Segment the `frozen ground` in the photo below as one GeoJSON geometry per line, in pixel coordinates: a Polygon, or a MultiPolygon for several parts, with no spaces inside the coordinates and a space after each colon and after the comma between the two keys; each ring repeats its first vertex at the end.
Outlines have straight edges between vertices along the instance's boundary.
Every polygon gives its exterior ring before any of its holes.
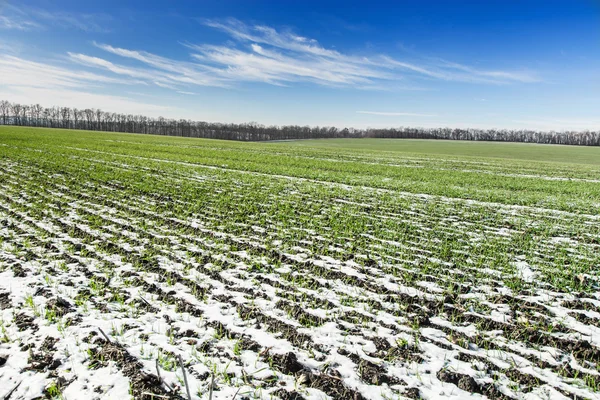
{"type": "MultiPolygon", "coordinates": [[[[31,149],[0,161],[0,399],[62,398],[67,399],[166,399],[192,398],[337,399],[465,398],[516,399],[599,399],[600,305],[596,275],[600,250],[599,221],[593,213],[575,213],[541,205],[514,205],[377,188],[276,174],[237,170],[232,164],[219,168],[182,160],[187,166],[164,161],[159,154],[123,156],[106,151],[79,151],[70,146],[55,150],[63,158],[37,157],[31,149]]],[[[469,168],[481,168],[493,175],[492,167],[474,163],[469,168]]],[[[451,171],[453,163],[431,159],[451,171]]],[[[595,180],[586,178],[586,185],[599,185],[595,180]]],[[[529,170],[523,180],[535,180],[529,170]]],[[[412,161],[427,165],[427,158],[412,161]]]]}

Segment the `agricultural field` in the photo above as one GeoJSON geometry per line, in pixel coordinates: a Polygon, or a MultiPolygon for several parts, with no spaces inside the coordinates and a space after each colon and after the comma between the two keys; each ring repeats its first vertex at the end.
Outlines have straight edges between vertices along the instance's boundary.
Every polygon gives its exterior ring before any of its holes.
{"type": "Polygon", "coordinates": [[[0,399],[25,399],[308,399],[600,399],[600,149],[543,145],[369,139],[255,143],[0,126],[0,399]]]}

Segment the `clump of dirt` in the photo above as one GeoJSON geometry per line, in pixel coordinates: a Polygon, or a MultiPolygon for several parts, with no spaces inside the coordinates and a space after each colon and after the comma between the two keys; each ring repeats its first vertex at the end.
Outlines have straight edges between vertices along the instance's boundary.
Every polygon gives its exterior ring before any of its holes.
{"type": "Polygon", "coordinates": [[[261,347],[259,343],[253,340],[246,337],[242,337],[239,342],[239,345],[241,349],[246,350],[257,352],[261,347]]]}
{"type": "Polygon", "coordinates": [[[397,359],[409,362],[415,362],[420,363],[424,362],[424,358],[421,354],[421,351],[417,348],[408,344],[392,347],[387,339],[383,338],[374,338],[372,339],[378,351],[368,354],[371,357],[389,360],[393,360],[397,359]]]}
{"type": "Polygon", "coordinates": [[[103,344],[99,348],[91,349],[91,362],[96,365],[105,365],[107,361],[113,361],[126,377],[130,378],[131,391],[134,398],[141,400],[151,400],[158,397],[175,400],[183,399],[184,398],[163,388],[161,380],[156,375],[144,372],[142,364],[133,356],[126,351],[123,347],[116,343],[103,340],[97,340],[103,344]]]}
{"type": "Polygon", "coordinates": [[[471,376],[451,371],[447,369],[442,369],[437,372],[436,376],[440,381],[453,384],[457,386],[461,389],[471,393],[477,393],[481,394],[482,392],[479,386],[475,380],[471,376]]]}
{"type": "Polygon", "coordinates": [[[27,270],[26,270],[22,267],[19,265],[13,265],[11,268],[15,277],[20,278],[26,277],[27,275],[27,270]]]}
{"type": "Polygon", "coordinates": [[[7,355],[0,355],[0,368],[4,366],[5,365],[7,361],[9,356],[7,355]]]}
{"type": "Polygon", "coordinates": [[[3,309],[7,309],[12,307],[11,301],[10,301],[9,297],[9,293],[5,292],[1,293],[0,294],[0,310],[3,309]]]}
{"type": "Polygon", "coordinates": [[[446,369],[442,369],[435,374],[440,381],[454,384],[459,388],[470,393],[484,394],[488,398],[492,400],[508,400],[512,398],[505,395],[497,389],[493,383],[480,384],[476,382],[474,378],[468,375],[455,372],[446,369]]]}
{"type": "Polygon", "coordinates": [[[457,385],[459,388],[468,392],[474,393],[478,393],[480,389],[479,385],[477,383],[472,376],[462,376],[459,380],[457,385]]]}
{"type": "Polygon", "coordinates": [[[199,337],[198,333],[191,329],[189,329],[182,331],[179,327],[175,327],[167,331],[167,335],[173,334],[174,337],[178,339],[185,338],[199,338],[199,337]]]}
{"type": "Polygon", "coordinates": [[[362,358],[358,355],[350,352],[345,349],[338,349],[338,354],[345,355],[358,365],[358,372],[361,378],[366,382],[375,385],[380,385],[384,384],[394,385],[399,384],[406,385],[406,383],[400,379],[386,374],[386,369],[382,366],[369,361],[362,358]]]}
{"type": "Polygon", "coordinates": [[[19,331],[24,331],[30,328],[34,331],[34,332],[38,330],[38,326],[34,323],[34,318],[24,313],[20,313],[15,316],[15,323],[19,331]]]}
{"type": "Polygon", "coordinates": [[[60,339],[49,337],[49,336],[45,338],[40,347],[40,351],[47,352],[54,351],[56,350],[55,345],[59,340],[60,339]]]}
{"type": "Polygon", "coordinates": [[[83,320],[81,315],[76,315],[68,317],[67,317],[65,321],[66,326],[72,326],[77,325],[83,321],[81,320],[83,320]]]}
{"type": "Polygon", "coordinates": [[[271,358],[275,366],[282,372],[286,374],[295,374],[303,369],[303,365],[298,362],[297,357],[292,351],[288,353],[279,355],[272,355],[271,358]]]}
{"type": "Polygon", "coordinates": [[[37,288],[33,296],[35,297],[37,296],[50,297],[51,293],[51,292],[48,288],[44,286],[41,286],[37,288]]]}
{"type": "Polygon", "coordinates": [[[424,357],[421,354],[419,350],[413,347],[409,346],[402,346],[400,347],[394,347],[388,352],[388,356],[394,358],[398,358],[404,360],[404,361],[421,363],[425,361],[424,357]]]}
{"type": "Polygon", "coordinates": [[[344,385],[342,379],[330,372],[330,375],[322,374],[317,375],[315,374],[309,374],[307,383],[309,387],[321,390],[329,396],[335,399],[356,400],[364,400],[364,397],[357,391],[351,389],[344,385]]]}
{"type": "Polygon", "coordinates": [[[329,369],[327,374],[323,373],[315,374],[299,362],[295,353],[291,352],[285,354],[269,355],[268,351],[264,351],[263,357],[270,357],[274,367],[286,374],[295,376],[299,379],[300,383],[311,388],[319,389],[329,396],[336,399],[359,400],[364,400],[364,397],[358,392],[344,385],[341,375],[336,369],[329,369]]]}
{"type": "Polygon", "coordinates": [[[197,351],[198,351],[203,354],[211,354],[211,353],[213,346],[209,341],[205,341],[201,343],[196,347],[197,351]]]}
{"type": "Polygon", "coordinates": [[[201,317],[203,313],[202,310],[199,309],[193,305],[186,301],[182,299],[177,299],[176,306],[176,312],[181,313],[188,313],[193,316],[196,317],[201,317]]]}
{"type": "Polygon", "coordinates": [[[365,382],[370,383],[375,385],[390,384],[399,384],[400,382],[398,379],[388,376],[384,368],[367,360],[361,360],[358,366],[358,370],[361,377],[365,382]]]}
{"type": "Polygon", "coordinates": [[[30,365],[26,370],[43,371],[54,371],[61,365],[61,361],[57,359],[54,359],[53,354],[56,349],[55,344],[59,340],[48,336],[44,340],[40,346],[39,350],[35,354],[31,349],[28,361],[30,365]]]}
{"type": "Polygon", "coordinates": [[[145,311],[151,313],[156,313],[160,310],[158,308],[151,305],[148,302],[141,299],[135,299],[134,302],[136,304],[137,308],[145,311]]]}
{"type": "Polygon", "coordinates": [[[385,351],[389,350],[391,346],[388,339],[383,337],[375,337],[371,339],[375,346],[378,351],[385,351]]]}
{"type": "Polygon", "coordinates": [[[294,391],[288,391],[284,389],[281,389],[273,393],[274,395],[278,397],[282,400],[304,400],[304,397],[299,394],[298,392],[294,391]]]}
{"type": "Polygon", "coordinates": [[[217,294],[219,295],[214,295],[213,298],[218,301],[224,303],[229,303],[233,296],[224,294],[217,294]]]}
{"type": "Polygon", "coordinates": [[[533,376],[526,374],[521,373],[519,370],[513,368],[503,371],[507,377],[512,380],[519,383],[520,387],[519,390],[524,393],[530,392],[536,387],[540,386],[540,380],[533,376]]]}
{"type": "Polygon", "coordinates": [[[422,399],[419,389],[415,387],[411,387],[411,388],[404,389],[406,390],[401,394],[406,397],[410,399],[418,400],[422,399]]]}
{"type": "Polygon", "coordinates": [[[61,317],[73,310],[73,306],[69,302],[62,298],[58,297],[52,299],[48,301],[46,305],[46,309],[55,313],[56,316],[61,317]]]}

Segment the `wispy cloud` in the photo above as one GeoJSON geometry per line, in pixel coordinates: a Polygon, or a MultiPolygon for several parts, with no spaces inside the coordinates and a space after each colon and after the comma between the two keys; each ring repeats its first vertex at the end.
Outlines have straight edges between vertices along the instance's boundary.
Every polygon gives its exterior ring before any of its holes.
{"type": "Polygon", "coordinates": [[[381,116],[400,116],[421,117],[434,117],[437,115],[433,114],[412,113],[402,112],[392,112],[370,111],[356,111],[356,113],[361,114],[365,114],[381,116]]]}
{"type": "Polygon", "coordinates": [[[338,59],[343,58],[348,58],[336,51],[323,48],[316,40],[300,36],[290,32],[279,32],[271,27],[260,25],[249,26],[238,20],[230,18],[224,21],[210,20],[200,20],[204,25],[224,31],[234,38],[244,41],[264,44],[282,49],[319,56],[338,59]]]}
{"type": "MultiPolygon", "coordinates": [[[[158,85],[171,83],[176,85],[231,86],[236,82],[245,81],[262,82],[283,86],[292,82],[307,81],[325,85],[336,85],[340,86],[372,84],[374,79],[392,79],[392,74],[351,63],[334,62],[328,58],[310,59],[303,59],[293,54],[285,54],[273,48],[266,48],[256,43],[252,43],[244,50],[225,46],[185,44],[192,50],[191,58],[196,62],[169,59],[143,51],[118,48],[105,44],[95,44],[99,48],[118,56],[136,60],[152,68],[145,73],[152,73],[162,78],[155,81],[158,85]]],[[[130,74],[131,72],[124,68],[118,71],[115,65],[105,60],[94,59],[96,66],[108,69],[115,73],[130,74]]],[[[84,60],[91,65],[91,56],[69,54],[73,59],[84,60]]]]}
{"type": "Polygon", "coordinates": [[[5,55],[10,54],[15,54],[19,53],[23,46],[20,42],[11,41],[9,42],[0,40],[0,52],[5,55]]]}
{"type": "MultiPolygon", "coordinates": [[[[136,104],[143,104],[139,112],[161,110],[160,106],[146,105],[124,97],[103,95],[110,84],[154,86],[182,95],[190,96],[195,94],[195,88],[204,86],[233,88],[244,82],[258,82],[286,87],[301,84],[311,84],[330,87],[366,90],[413,90],[432,80],[457,81],[484,84],[528,83],[536,80],[534,75],[523,72],[513,72],[495,69],[485,70],[443,60],[399,60],[383,54],[363,56],[326,48],[316,40],[287,31],[280,31],[265,25],[247,25],[234,19],[201,21],[208,27],[224,32],[230,39],[221,44],[195,43],[182,43],[190,51],[187,59],[173,59],[141,50],[123,48],[101,43],[94,43],[95,53],[68,52],[58,63],[50,61],[39,62],[0,53],[0,93],[16,101],[27,98],[59,105],[90,104],[90,98],[98,101],[96,107],[119,108],[110,106],[109,100],[124,106],[122,111],[137,110],[136,104]],[[57,95],[53,101],[52,92],[57,95]]],[[[12,6],[1,9],[11,11],[0,16],[0,27],[11,29],[40,29],[51,25],[88,31],[102,31],[103,27],[94,16],[87,17],[73,14],[47,12],[39,9],[27,9],[12,6]]],[[[435,114],[377,111],[358,111],[355,113],[391,117],[435,117],[435,114]]]]}
{"type": "Polygon", "coordinates": [[[0,15],[0,29],[11,29],[25,31],[36,29],[42,27],[37,23],[30,20],[24,19],[18,16],[14,16],[0,15]]]}
{"type": "Polygon", "coordinates": [[[55,66],[44,63],[31,61],[12,56],[0,55],[0,98],[8,99],[26,104],[37,102],[44,104],[63,106],[71,106],[75,105],[80,108],[103,108],[109,110],[117,110],[121,112],[138,114],[153,113],[167,116],[172,111],[169,107],[139,102],[126,97],[97,93],[97,89],[101,88],[108,84],[133,85],[139,81],[128,79],[123,79],[96,74],[82,70],[55,66]]]}
{"type": "Polygon", "coordinates": [[[107,14],[88,14],[78,13],[78,14],[63,12],[51,12],[41,9],[30,9],[29,11],[38,19],[44,21],[45,23],[64,28],[74,28],[82,31],[89,32],[103,33],[111,31],[109,27],[113,20],[111,16],[107,14]]]}
{"type": "Polygon", "coordinates": [[[55,66],[45,63],[41,63],[27,60],[18,57],[6,55],[0,56],[0,85],[11,86],[25,86],[51,88],[79,88],[96,86],[109,83],[116,84],[136,84],[136,81],[105,76],[81,70],[55,66]]]}
{"type": "Polygon", "coordinates": [[[95,43],[96,47],[118,56],[136,60],[145,65],[143,68],[126,66],[98,57],[77,53],[68,53],[69,59],[79,64],[105,70],[111,73],[137,79],[149,84],[153,84],[162,88],[181,91],[190,86],[206,86],[225,87],[229,85],[229,81],[219,76],[219,72],[195,63],[169,59],[143,51],[138,51],[119,48],[104,44],[95,43]]]}
{"type": "Polygon", "coordinates": [[[156,115],[161,115],[167,117],[175,117],[180,116],[178,112],[170,107],[148,103],[140,102],[130,98],[122,96],[97,93],[87,91],[66,89],[50,89],[46,88],[16,85],[11,87],[7,90],[0,86],[0,98],[6,99],[23,104],[39,103],[45,105],[72,107],[75,105],[80,109],[89,108],[101,109],[109,111],[116,111],[127,114],[156,115]]]}
{"type": "Polygon", "coordinates": [[[160,79],[159,75],[151,71],[147,71],[140,69],[127,67],[116,64],[101,58],[89,56],[83,54],[67,52],[69,59],[77,63],[87,66],[101,68],[109,71],[115,74],[128,76],[129,77],[152,81],[160,79]]]}
{"type": "Polygon", "coordinates": [[[489,71],[441,60],[418,63],[399,60],[380,54],[367,57],[345,53],[322,46],[317,40],[298,35],[290,31],[279,31],[271,27],[262,25],[248,25],[234,19],[221,20],[201,20],[204,25],[224,32],[233,40],[221,45],[184,43],[190,50],[190,60],[175,60],[144,51],[115,47],[108,44],[94,43],[96,47],[114,56],[137,61],[143,64],[143,68],[125,66],[102,58],[76,53],[68,53],[71,60],[87,66],[104,69],[114,74],[140,79],[163,88],[181,92],[190,86],[232,87],[241,82],[259,82],[280,86],[290,86],[296,83],[310,83],[323,86],[367,90],[400,90],[419,86],[418,81],[439,80],[490,84],[498,84],[532,82],[536,80],[534,76],[523,72],[517,73],[497,70],[489,71]]]}
{"type": "Polygon", "coordinates": [[[224,76],[237,80],[260,81],[279,85],[288,83],[305,81],[330,86],[344,86],[375,87],[380,80],[398,80],[402,78],[380,63],[358,56],[349,55],[323,47],[314,39],[301,36],[289,31],[281,32],[271,27],[260,25],[249,26],[235,19],[228,19],[224,21],[206,20],[200,21],[205,25],[223,31],[239,42],[240,46],[233,45],[225,46],[187,45],[196,52],[193,56],[198,61],[219,67],[224,76]]]}
{"type": "MultiPolygon", "coordinates": [[[[274,72],[270,76],[271,81],[288,81],[297,66],[309,66],[321,72],[325,71],[337,78],[332,81],[327,77],[320,77],[319,81],[356,83],[356,78],[361,78],[361,83],[367,82],[371,83],[375,80],[397,80],[407,76],[414,78],[422,78],[464,82],[501,84],[519,82],[535,82],[539,80],[535,75],[527,71],[481,70],[468,66],[443,60],[412,62],[394,59],[388,55],[380,54],[368,57],[352,55],[325,48],[314,39],[301,36],[289,31],[282,32],[270,27],[262,25],[249,26],[235,19],[225,20],[201,20],[204,25],[223,31],[243,45],[242,50],[233,45],[217,47],[211,46],[212,52],[206,53],[206,46],[191,46],[202,53],[201,60],[249,72],[250,78],[255,75],[252,66],[261,61],[274,66],[274,71],[267,69],[266,72],[274,72]],[[256,58],[276,59],[290,68],[287,74],[280,74],[281,65],[256,58]],[[222,57],[223,54],[234,54],[236,57],[222,57]],[[280,53],[273,53],[273,49],[277,49],[280,53]]],[[[305,74],[298,74],[301,81],[305,74]]]]}
{"type": "Polygon", "coordinates": [[[452,62],[441,60],[441,65],[444,66],[450,70],[456,70],[464,73],[473,78],[479,78],[497,81],[509,81],[529,83],[540,81],[535,75],[527,71],[500,71],[496,70],[488,71],[478,70],[474,68],[464,65],[452,62]]]}
{"type": "Polygon", "coordinates": [[[72,13],[61,11],[51,11],[42,8],[17,5],[9,3],[0,4],[0,28],[9,29],[26,30],[43,29],[49,26],[60,27],[65,29],[69,29],[73,28],[78,30],[97,33],[110,31],[109,26],[114,19],[109,15],[102,13],[98,14],[72,13]]]}
{"type": "Polygon", "coordinates": [[[325,85],[341,86],[354,85],[364,85],[373,83],[375,79],[393,79],[392,75],[386,72],[349,62],[338,61],[325,57],[303,57],[293,54],[287,54],[252,43],[248,51],[222,46],[188,46],[196,52],[192,55],[199,62],[220,67],[218,74],[224,78],[232,80],[260,81],[278,85],[292,82],[307,81],[325,85]]]}

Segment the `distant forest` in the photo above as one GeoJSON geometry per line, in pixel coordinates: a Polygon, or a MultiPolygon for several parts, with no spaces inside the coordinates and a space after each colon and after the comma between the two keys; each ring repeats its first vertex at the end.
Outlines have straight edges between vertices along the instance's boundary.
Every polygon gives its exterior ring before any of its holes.
{"type": "Polygon", "coordinates": [[[247,123],[237,124],[168,119],[161,117],[155,118],[138,115],[122,114],[94,109],[81,109],[65,107],[57,107],[45,108],[38,104],[32,105],[25,105],[2,100],[0,104],[0,124],[8,125],[119,132],[245,141],[260,141],[328,138],[395,138],[494,141],[595,146],[600,146],[600,131],[548,131],[493,129],[433,128],[406,127],[378,129],[363,129],[291,125],[279,126],[267,126],[255,123],[247,123]]]}

